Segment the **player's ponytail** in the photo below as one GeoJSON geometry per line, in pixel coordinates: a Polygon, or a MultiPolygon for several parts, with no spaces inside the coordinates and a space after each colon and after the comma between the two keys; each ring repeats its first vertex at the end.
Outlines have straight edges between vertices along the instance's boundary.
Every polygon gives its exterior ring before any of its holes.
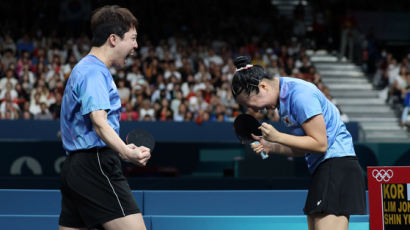
{"type": "Polygon", "coordinates": [[[259,88],[258,86],[260,81],[264,78],[271,80],[274,78],[266,73],[262,67],[258,65],[251,65],[251,59],[247,56],[239,56],[234,60],[234,64],[236,68],[236,71],[233,77],[231,87],[232,93],[235,99],[243,91],[245,91],[246,95],[250,95],[251,92],[259,93],[259,88]]]}

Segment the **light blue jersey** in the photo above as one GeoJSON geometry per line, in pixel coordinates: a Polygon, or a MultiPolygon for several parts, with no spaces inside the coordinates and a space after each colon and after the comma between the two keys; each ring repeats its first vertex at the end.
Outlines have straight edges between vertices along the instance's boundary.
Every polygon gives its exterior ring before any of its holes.
{"type": "Polygon", "coordinates": [[[326,125],[327,139],[328,148],[325,154],[306,153],[305,157],[310,172],[313,173],[317,166],[324,160],[329,158],[349,156],[355,156],[353,145],[352,138],[345,125],[341,120],[339,111],[325,96],[316,86],[303,80],[286,77],[280,77],[279,113],[281,121],[290,129],[292,134],[298,136],[304,136],[306,135],[301,125],[309,119],[316,115],[322,114],[326,125]]]}
{"type": "Polygon", "coordinates": [[[106,110],[108,114],[108,124],[119,134],[119,124],[121,104],[119,94],[110,72],[106,65],[96,57],[92,55],[87,55],[74,67],[67,82],[63,98],[61,111],[60,124],[63,146],[67,153],[78,150],[87,149],[106,146],[93,129],[93,125],[90,118],[90,112],[98,110],[106,110]]]}

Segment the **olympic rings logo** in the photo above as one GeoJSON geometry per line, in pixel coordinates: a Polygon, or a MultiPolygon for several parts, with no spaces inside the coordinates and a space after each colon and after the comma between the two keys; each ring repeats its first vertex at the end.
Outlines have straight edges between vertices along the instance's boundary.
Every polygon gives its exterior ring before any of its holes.
{"type": "Polygon", "coordinates": [[[381,181],[388,182],[393,176],[393,171],[390,169],[386,170],[382,169],[380,171],[376,169],[375,168],[372,172],[372,176],[379,182],[383,182],[381,181]]]}

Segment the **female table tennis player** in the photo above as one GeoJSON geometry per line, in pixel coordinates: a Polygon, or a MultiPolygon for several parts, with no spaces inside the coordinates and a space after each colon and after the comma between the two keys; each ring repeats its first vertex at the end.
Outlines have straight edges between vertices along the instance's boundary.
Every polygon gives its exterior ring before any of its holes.
{"type": "Polygon", "coordinates": [[[340,117],[339,111],[324,95],[315,85],[299,79],[284,77],[275,77],[270,75],[260,66],[251,64],[250,57],[237,57],[234,62],[236,69],[232,82],[231,89],[236,101],[240,104],[256,111],[266,109],[273,109],[278,108],[280,120],[291,130],[291,134],[281,133],[268,123],[263,123],[260,127],[263,136],[252,136],[261,144],[251,144],[252,149],[259,154],[262,150],[270,154],[281,154],[291,156],[305,156],[309,170],[313,174],[304,210],[307,217],[309,230],[330,229],[348,229],[349,216],[355,214],[366,214],[365,188],[360,166],[355,154],[351,137],[340,117]]]}

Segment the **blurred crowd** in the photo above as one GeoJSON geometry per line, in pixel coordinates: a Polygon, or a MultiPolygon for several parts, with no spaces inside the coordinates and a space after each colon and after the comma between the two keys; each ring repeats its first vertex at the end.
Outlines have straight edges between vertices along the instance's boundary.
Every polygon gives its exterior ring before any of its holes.
{"type": "MultiPolygon", "coordinates": [[[[370,32],[366,35],[360,33],[351,14],[346,13],[345,0],[331,4],[327,1],[311,1],[312,11],[306,11],[304,1],[299,1],[295,6],[292,17],[285,17],[271,0],[249,1],[218,1],[208,0],[196,1],[184,0],[172,1],[155,0],[151,1],[118,1],[114,3],[131,8],[141,22],[139,29],[139,48],[136,57],[128,57],[125,68],[111,68],[111,72],[117,85],[123,106],[120,120],[181,121],[231,121],[236,115],[244,110],[237,105],[231,95],[230,82],[235,71],[232,60],[239,55],[249,55],[254,63],[262,66],[273,75],[300,78],[314,83],[333,103],[337,104],[307,55],[306,49],[325,49],[329,51],[339,50],[341,55],[362,66],[367,73],[375,74],[373,80],[375,87],[382,90],[389,104],[407,103],[409,58],[397,60],[389,53],[379,50],[374,35],[370,32]],[[306,27],[305,19],[311,17],[312,22],[311,28],[306,27]]],[[[7,4],[0,5],[0,18],[3,22],[0,34],[0,119],[58,119],[65,85],[73,66],[90,51],[89,17],[93,9],[107,3],[94,0],[75,1],[71,0],[27,2],[7,0],[7,4]]],[[[274,110],[266,113],[254,113],[261,119],[276,119],[274,110]]],[[[366,8],[370,5],[348,1],[359,9],[366,8]]],[[[375,9],[387,8],[378,0],[375,9]]],[[[346,123],[349,117],[342,113],[342,118],[346,123]]]]}
{"type": "Polygon", "coordinates": [[[405,56],[398,60],[394,57],[392,53],[382,50],[380,57],[376,64],[376,69],[375,73],[373,77],[373,84],[375,88],[379,90],[380,97],[384,99],[386,103],[393,107],[397,108],[402,111],[401,121],[401,125],[404,126],[410,122],[407,118],[410,107],[410,61],[409,63],[410,54],[405,56]]]}
{"type": "MultiPolygon", "coordinates": [[[[261,41],[254,37],[250,43],[233,49],[227,42],[217,39],[205,42],[177,37],[171,37],[160,41],[155,45],[148,40],[140,44],[137,55],[128,57],[125,67],[119,68],[114,67],[110,69],[118,88],[122,104],[121,120],[168,121],[195,121],[199,123],[206,121],[231,121],[242,110],[233,99],[230,88],[230,81],[236,71],[232,61],[237,55],[251,55],[253,64],[261,65],[271,74],[277,76],[289,76],[303,79],[314,83],[332,100],[329,89],[321,82],[321,78],[307,56],[305,47],[295,36],[287,43],[261,41]]],[[[63,39],[55,37],[33,37],[26,34],[16,40],[7,35],[0,37],[1,50],[0,65],[0,119],[37,119],[42,120],[59,119],[62,98],[66,81],[76,63],[90,50],[90,39],[85,35],[79,38],[63,39]]],[[[276,119],[273,111],[257,115],[265,119],[276,119]]]]}

